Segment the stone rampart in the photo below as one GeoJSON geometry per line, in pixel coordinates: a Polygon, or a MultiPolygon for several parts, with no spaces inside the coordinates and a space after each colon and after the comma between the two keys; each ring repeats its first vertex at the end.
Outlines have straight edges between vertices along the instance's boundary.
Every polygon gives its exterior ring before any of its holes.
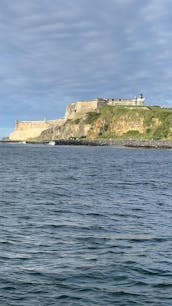
{"type": "Polygon", "coordinates": [[[55,126],[59,126],[63,124],[64,123],[64,119],[55,119],[57,120],[52,120],[34,121],[16,121],[16,126],[13,132],[10,134],[9,139],[12,141],[26,141],[27,139],[39,137],[43,131],[51,127],[55,126]]]}
{"type": "Polygon", "coordinates": [[[97,98],[97,99],[90,100],[78,101],[67,106],[65,114],[65,118],[66,120],[70,119],[74,120],[78,118],[80,118],[84,116],[89,112],[92,112],[98,110],[102,105],[106,103],[105,99],[101,98],[97,98]]]}

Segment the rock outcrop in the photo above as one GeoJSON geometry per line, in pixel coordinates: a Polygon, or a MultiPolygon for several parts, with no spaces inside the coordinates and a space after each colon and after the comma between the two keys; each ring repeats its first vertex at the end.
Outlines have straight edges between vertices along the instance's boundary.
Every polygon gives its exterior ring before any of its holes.
{"type": "Polygon", "coordinates": [[[69,121],[64,124],[60,126],[53,127],[43,131],[40,136],[35,139],[37,141],[42,141],[46,142],[51,140],[64,139],[86,138],[88,134],[91,127],[91,125],[89,124],[84,124],[84,122],[79,123],[71,122],[70,123],[69,121]]]}

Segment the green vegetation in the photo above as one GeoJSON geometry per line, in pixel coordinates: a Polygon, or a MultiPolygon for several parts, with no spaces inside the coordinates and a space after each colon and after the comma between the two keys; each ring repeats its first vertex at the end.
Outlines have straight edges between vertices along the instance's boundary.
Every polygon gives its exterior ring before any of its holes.
{"type": "Polygon", "coordinates": [[[87,112],[87,118],[86,116],[85,123],[88,124],[92,124],[93,123],[99,118],[100,114],[100,113],[93,112],[89,112],[88,114],[87,112]]]}
{"type": "Polygon", "coordinates": [[[100,138],[111,138],[134,139],[168,139],[172,139],[172,109],[164,108],[157,106],[133,107],[119,106],[115,106],[103,105],[99,111],[99,113],[93,112],[87,114],[87,117],[84,122],[92,125],[92,131],[99,117],[101,124],[100,130],[97,136],[100,138]],[[118,134],[116,131],[116,126],[118,126],[118,131],[121,122],[124,122],[124,126],[126,120],[126,126],[132,127],[127,132],[122,134],[121,136],[117,136],[118,134]],[[135,128],[138,123],[139,129],[135,128]]]}
{"type": "Polygon", "coordinates": [[[100,113],[101,117],[108,121],[111,121],[116,119],[116,120],[123,115],[127,114],[130,110],[130,108],[123,107],[119,106],[117,106],[103,105],[101,109],[100,108],[100,113]]]}
{"type": "Polygon", "coordinates": [[[79,124],[81,120],[81,118],[78,118],[72,121],[74,124],[79,124]]]}
{"type": "Polygon", "coordinates": [[[129,130],[128,132],[124,133],[122,138],[127,139],[137,139],[142,137],[142,133],[141,135],[138,130],[129,130]]]}
{"type": "Polygon", "coordinates": [[[162,108],[156,106],[150,107],[149,108],[150,110],[149,121],[147,117],[144,123],[148,128],[147,127],[146,134],[147,138],[160,139],[172,139],[172,132],[171,134],[172,128],[172,109],[162,108]],[[157,122],[160,124],[154,124],[153,126],[153,122],[157,122]]]}
{"type": "Polygon", "coordinates": [[[100,132],[98,136],[98,138],[103,139],[117,139],[117,135],[113,132],[109,131],[104,131],[106,132],[100,132]]]}

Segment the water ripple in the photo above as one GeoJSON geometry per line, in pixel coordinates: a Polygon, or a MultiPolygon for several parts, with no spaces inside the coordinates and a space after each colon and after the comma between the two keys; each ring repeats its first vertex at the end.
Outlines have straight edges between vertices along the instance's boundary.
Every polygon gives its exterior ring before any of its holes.
{"type": "Polygon", "coordinates": [[[0,166],[0,277],[0,305],[5,306],[9,305],[18,306],[43,305],[108,306],[113,305],[124,306],[137,305],[172,306],[172,261],[171,257],[172,241],[172,216],[171,212],[172,184],[172,156],[170,150],[130,150],[122,148],[108,147],[53,147],[42,145],[8,145],[0,144],[1,161],[0,166]]]}

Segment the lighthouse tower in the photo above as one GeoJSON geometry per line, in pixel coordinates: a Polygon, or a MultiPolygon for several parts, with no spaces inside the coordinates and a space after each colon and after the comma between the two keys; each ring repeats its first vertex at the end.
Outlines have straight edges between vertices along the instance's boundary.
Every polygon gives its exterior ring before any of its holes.
{"type": "Polygon", "coordinates": [[[141,106],[144,105],[145,99],[142,93],[138,96],[140,97],[137,97],[137,105],[141,106]]]}

